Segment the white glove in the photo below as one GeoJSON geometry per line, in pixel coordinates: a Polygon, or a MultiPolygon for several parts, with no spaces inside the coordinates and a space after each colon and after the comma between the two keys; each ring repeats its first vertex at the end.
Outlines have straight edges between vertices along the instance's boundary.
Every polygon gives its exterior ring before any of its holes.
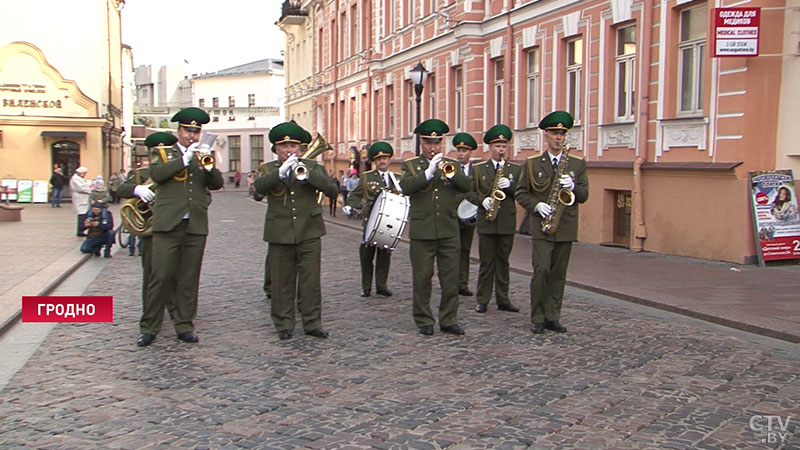
{"type": "Polygon", "coordinates": [[[292,155],[285,160],[282,164],[279,169],[279,178],[283,179],[287,178],[292,169],[297,163],[297,155],[292,155]]]}
{"type": "Polygon", "coordinates": [[[345,215],[349,217],[352,213],[352,207],[348,205],[347,205],[342,208],[342,209],[345,215]]]}
{"type": "Polygon", "coordinates": [[[183,160],[184,166],[189,166],[189,165],[191,161],[193,157],[194,159],[194,153],[198,151],[199,147],[199,143],[193,143],[188,147],[186,152],[183,155],[183,160]]]}
{"type": "Polygon", "coordinates": [[[553,210],[553,208],[549,205],[548,204],[543,202],[540,202],[535,205],[534,211],[538,213],[543,218],[548,216],[552,214],[553,210]]]}
{"type": "Polygon", "coordinates": [[[498,188],[502,190],[502,189],[506,189],[510,187],[511,183],[509,179],[505,177],[503,177],[498,180],[498,188]]]}
{"type": "Polygon", "coordinates": [[[570,191],[574,190],[575,184],[571,176],[567,175],[563,175],[559,178],[559,182],[562,187],[570,191]]]}
{"type": "Polygon", "coordinates": [[[152,183],[145,185],[137,185],[134,189],[134,194],[146,203],[150,202],[155,198],[155,194],[150,188],[153,184],[152,183]]]}
{"type": "Polygon", "coordinates": [[[493,201],[494,200],[490,197],[486,197],[483,201],[482,204],[483,208],[488,211],[490,208],[493,201]]]}
{"type": "Polygon", "coordinates": [[[425,171],[426,178],[431,181],[443,157],[443,153],[438,153],[431,159],[429,167],[425,171]]]}

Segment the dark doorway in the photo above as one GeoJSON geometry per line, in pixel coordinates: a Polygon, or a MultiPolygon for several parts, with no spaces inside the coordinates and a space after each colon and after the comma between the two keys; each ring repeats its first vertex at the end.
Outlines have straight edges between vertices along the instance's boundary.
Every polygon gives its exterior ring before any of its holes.
{"type": "MultiPolygon", "coordinates": [[[[60,141],[55,143],[51,147],[52,161],[53,167],[50,168],[51,172],[57,166],[62,169],[62,174],[69,180],[76,170],[80,165],[80,145],[71,141],[60,141]]],[[[71,197],[68,182],[62,192],[62,201],[71,202],[71,197]]]]}
{"type": "Polygon", "coordinates": [[[614,191],[614,243],[629,247],[630,243],[631,217],[631,191],[614,191]]]}

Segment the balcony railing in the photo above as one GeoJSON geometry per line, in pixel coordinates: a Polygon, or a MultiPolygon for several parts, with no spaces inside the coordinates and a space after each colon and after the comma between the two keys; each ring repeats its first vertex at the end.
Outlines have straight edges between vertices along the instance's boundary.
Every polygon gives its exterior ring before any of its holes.
{"type": "Polygon", "coordinates": [[[283,22],[287,19],[293,19],[292,22],[298,19],[301,21],[303,20],[308,16],[308,12],[301,7],[301,2],[298,0],[285,0],[282,5],[281,10],[281,16],[279,21],[283,22]]]}

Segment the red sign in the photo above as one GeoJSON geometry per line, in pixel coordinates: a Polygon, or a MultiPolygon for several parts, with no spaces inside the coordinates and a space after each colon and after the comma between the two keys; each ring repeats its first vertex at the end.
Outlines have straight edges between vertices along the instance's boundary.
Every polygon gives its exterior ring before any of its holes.
{"type": "Polygon", "coordinates": [[[711,36],[713,37],[713,57],[745,57],[758,56],[759,52],[760,18],[760,8],[714,8],[713,13],[713,24],[711,36]]]}
{"type": "Polygon", "coordinates": [[[81,323],[92,322],[113,322],[113,297],[109,296],[63,296],[59,297],[37,296],[24,296],[22,300],[22,322],[77,322],[81,323]]]}

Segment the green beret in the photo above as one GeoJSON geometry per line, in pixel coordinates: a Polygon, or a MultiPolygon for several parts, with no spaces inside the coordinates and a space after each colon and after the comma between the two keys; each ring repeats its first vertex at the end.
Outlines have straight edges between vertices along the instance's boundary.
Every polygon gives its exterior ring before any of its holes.
{"type": "Polygon", "coordinates": [[[292,121],[279,124],[271,129],[268,135],[269,139],[272,144],[272,151],[275,152],[275,145],[285,143],[294,143],[298,144],[309,143],[311,142],[311,134],[292,121]]]}
{"type": "Polygon", "coordinates": [[[503,124],[497,124],[489,129],[485,134],[483,139],[484,143],[489,144],[501,142],[509,142],[511,139],[513,134],[509,127],[503,124]]]}
{"type": "Polygon", "coordinates": [[[379,141],[374,143],[369,147],[368,152],[368,156],[369,160],[373,160],[379,157],[384,156],[392,157],[394,153],[392,146],[386,142],[379,141]]]}
{"type": "Polygon", "coordinates": [[[174,115],[171,119],[172,122],[179,122],[179,126],[181,126],[195,130],[200,130],[202,126],[210,121],[210,117],[204,110],[194,107],[190,107],[181,110],[174,115]]]}
{"type": "Polygon", "coordinates": [[[442,121],[437,119],[430,119],[421,123],[414,129],[414,133],[419,135],[420,138],[437,139],[443,138],[449,131],[448,125],[442,121]]]}
{"type": "Polygon", "coordinates": [[[176,143],[178,139],[173,135],[169,133],[163,132],[157,132],[150,135],[145,139],[144,143],[148,148],[157,147],[170,147],[176,143]]]}
{"type": "Polygon", "coordinates": [[[477,143],[474,139],[470,134],[464,132],[460,132],[454,136],[452,142],[454,147],[457,149],[463,148],[471,151],[477,149],[477,143]]]}
{"type": "Polygon", "coordinates": [[[538,128],[544,130],[559,131],[563,131],[565,132],[572,128],[574,121],[573,117],[567,111],[554,111],[543,118],[538,125],[538,128]]]}

